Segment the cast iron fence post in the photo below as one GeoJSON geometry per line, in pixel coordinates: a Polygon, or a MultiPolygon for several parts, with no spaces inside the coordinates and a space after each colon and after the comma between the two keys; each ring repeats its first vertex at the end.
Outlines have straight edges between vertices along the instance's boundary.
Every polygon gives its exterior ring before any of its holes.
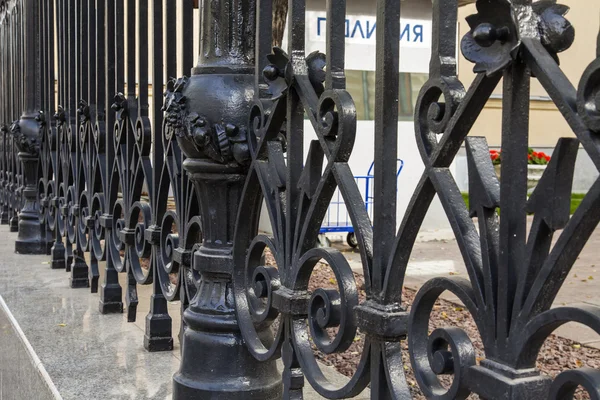
{"type": "Polygon", "coordinates": [[[24,110],[19,122],[14,124],[11,130],[14,136],[16,145],[19,151],[19,159],[22,163],[23,183],[22,181],[24,201],[18,217],[18,238],[15,244],[16,252],[24,254],[46,254],[46,246],[39,217],[38,180],[38,173],[41,131],[43,124],[43,119],[38,116],[41,99],[40,63],[39,32],[36,22],[38,21],[39,11],[38,2],[31,0],[23,1],[23,35],[25,40],[24,47],[24,110]]]}
{"type": "Polygon", "coordinates": [[[233,257],[232,252],[236,218],[250,158],[246,137],[249,112],[254,93],[254,47],[256,0],[214,0],[203,2],[201,52],[198,66],[193,69],[191,78],[183,78],[169,83],[165,107],[168,127],[177,137],[177,141],[188,158],[183,165],[195,187],[199,202],[204,238],[200,248],[193,256],[193,266],[201,275],[200,287],[183,316],[186,327],[183,334],[181,368],[174,377],[174,399],[208,398],[213,399],[276,399],[281,397],[282,389],[281,381],[274,361],[258,363],[247,350],[237,323],[232,288],[233,257]],[[198,362],[200,356],[208,362],[198,362]]]}

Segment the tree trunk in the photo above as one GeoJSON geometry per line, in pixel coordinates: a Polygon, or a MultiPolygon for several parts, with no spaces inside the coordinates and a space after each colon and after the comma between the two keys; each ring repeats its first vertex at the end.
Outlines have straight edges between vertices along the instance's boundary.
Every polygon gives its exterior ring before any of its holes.
{"type": "Polygon", "coordinates": [[[281,47],[282,45],[283,38],[286,22],[288,10],[288,0],[273,0],[273,46],[281,47]]]}

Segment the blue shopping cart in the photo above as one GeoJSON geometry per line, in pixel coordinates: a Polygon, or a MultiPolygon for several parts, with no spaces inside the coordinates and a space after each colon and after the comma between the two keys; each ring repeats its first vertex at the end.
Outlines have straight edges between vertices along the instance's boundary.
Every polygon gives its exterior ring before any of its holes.
{"type": "MultiPolygon", "coordinates": [[[[346,205],[338,187],[334,193],[320,231],[320,243],[325,246],[330,246],[329,240],[323,235],[326,233],[347,233],[346,240],[349,246],[356,248],[358,244],[346,205]]],[[[364,197],[366,210],[372,221],[373,205],[373,198],[372,194],[374,177],[373,173],[374,165],[374,161],[368,170],[367,175],[354,177],[361,193],[364,197]]],[[[397,179],[404,168],[404,161],[398,158],[398,162],[397,179]]]]}

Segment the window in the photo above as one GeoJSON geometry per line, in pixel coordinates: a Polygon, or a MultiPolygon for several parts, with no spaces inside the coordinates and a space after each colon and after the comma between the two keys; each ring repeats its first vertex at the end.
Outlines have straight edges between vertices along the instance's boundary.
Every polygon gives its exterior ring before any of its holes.
{"type": "MultiPolygon", "coordinates": [[[[346,70],[346,86],[354,101],[356,106],[358,120],[373,120],[375,107],[375,71],[370,71],[346,70]]],[[[418,73],[400,73],[399,80],[399,121],[407,121],[413,119],[415,104],[420,90],[428,78],[428,74],[418,73]]]]}

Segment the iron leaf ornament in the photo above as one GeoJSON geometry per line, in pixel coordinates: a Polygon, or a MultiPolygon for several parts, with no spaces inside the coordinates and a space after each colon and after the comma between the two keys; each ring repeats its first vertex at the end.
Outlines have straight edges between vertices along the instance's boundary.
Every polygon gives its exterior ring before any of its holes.
{"type": "Polygon", "coordinates": [[[54,113],[54,118],[56,121],[57,127],[61,127],[65,124],[66,120],[66,115],[65,111],[63,107],[59,105],[55,114],[54,113]]]}
{"type": "Polygon", "coordinates": [[[268,92],[271,96],[271,100],[277,100],[286,94],[290,83],[291,77],[290,73],[288,72],[289,58],[285,51],[278,47],[274,47],[272,53],[266,56],[270,64],[265,67],[263,71],[263,76],[268,86],[268,92]]]}
{"type": "Polygon", "coordinates": [[[119,92],[117,93],[116,93],[113,99],[113,104],[111,105],[111,109],[117,113],[117,117],[119,121],[121,121],[125,118],[127,111],[127,100],[124,94],[120,92],[119,92]]]}
{"type": "Polygon", "coordinates": [[[516,6],[509,0],[478,0],[476,4],[478,13],[471,15],[466,18],[471,29],[463,38],[461,44],[461,50],[466,59],[474,63],[474,72],[492,75],[502,70],[515,60],[519,51],[523,37],[537,37],[553,58],[559,63],[557,54],[566,50],[571,46],[574,40],[574,28],[565,17],[569,9],[567,6],[561,5],[552,0],[535,2],[532,6],[516,6]]]}
{"type": "Polygon", "coordinates": [[[91,119],[90,108],[90,107],[87,101],[83,99],[82,98],[79,102],[77,112],[80,118],[80,124],[83,125],[91,119]]]}
{"type": "MultiPolygon", "coordinates": [[[[270,64],[263,69],[263,76],[268,86],[267,92],[271,95],[271,100],[276,100],[286,95],[294,77],[288,55],[284,50],[278,47],[274,47],[272,53],[266,56],[270,64]]],[[[320,96],[324,90],[323,83],[325,79],[326,54],[318,51],[314,51],[308,55],[305,59],[308,77],[317,95],[320,96]]]]}
{"type": "Polygon", "coordinates": [[[580,81],[577,96],[577,109],[579,114],[588,128],[596,133],[600,133],[600,33],[598,36],[596,58],[586,69],[580,81]]]}

